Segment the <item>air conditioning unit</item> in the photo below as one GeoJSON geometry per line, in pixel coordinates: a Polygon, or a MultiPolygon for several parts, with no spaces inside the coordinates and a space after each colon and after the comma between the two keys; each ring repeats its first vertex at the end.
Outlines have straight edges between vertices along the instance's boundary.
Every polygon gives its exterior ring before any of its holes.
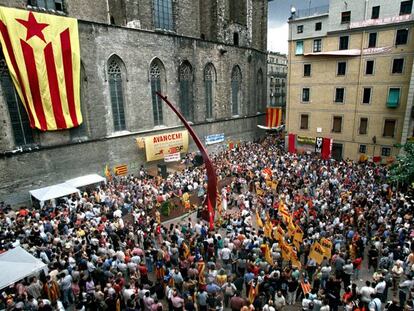
{"type": "Polygon", "coordinates": [[[133,21],[129,21],[126,26],[129,28],[141,29],[141,25],[140,20],[131,20],[133,21]]]}

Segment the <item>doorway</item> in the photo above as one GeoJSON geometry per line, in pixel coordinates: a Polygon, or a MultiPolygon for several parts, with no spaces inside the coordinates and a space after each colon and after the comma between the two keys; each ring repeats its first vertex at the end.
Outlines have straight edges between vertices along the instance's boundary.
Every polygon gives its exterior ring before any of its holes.
{"type": "Polygon", "coordinates": [[[333,143],[332,148],[332,158],[338,161],[341,161],[343,158],[343,144],[337,143],[333,143]]]}

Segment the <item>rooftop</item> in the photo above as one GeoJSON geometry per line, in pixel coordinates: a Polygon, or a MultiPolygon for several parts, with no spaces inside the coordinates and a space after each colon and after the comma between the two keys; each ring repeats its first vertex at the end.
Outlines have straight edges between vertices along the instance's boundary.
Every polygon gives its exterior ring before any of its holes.
{"type": "Polygon", "coordinates": [[[322,15],[324,14],[328,14],[329,12],[329,5],[323,5],[325,6],[312,7],[314,8],[308,7],[310,8],[296,10],[295,14],[292,14],[291,19],[295,19],[304,18],[322,15]]]}

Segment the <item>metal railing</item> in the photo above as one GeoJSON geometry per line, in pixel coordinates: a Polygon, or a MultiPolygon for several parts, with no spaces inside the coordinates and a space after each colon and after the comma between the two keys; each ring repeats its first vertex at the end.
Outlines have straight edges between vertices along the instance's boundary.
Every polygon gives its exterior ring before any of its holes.
{"type": "Polygon", "coordinates": [[[287,73],[280,72],[276,71],[269,70],[268,73],[270,75],[280,77],[287,77],[287,73]]]}
{"type": "Polygon", "coordinates": [[[322,6],[311,8],[297,10],[293,18],[300,18],[307,17],[324,14],[329,13],[329,5],[326,5],[322,6]]]}

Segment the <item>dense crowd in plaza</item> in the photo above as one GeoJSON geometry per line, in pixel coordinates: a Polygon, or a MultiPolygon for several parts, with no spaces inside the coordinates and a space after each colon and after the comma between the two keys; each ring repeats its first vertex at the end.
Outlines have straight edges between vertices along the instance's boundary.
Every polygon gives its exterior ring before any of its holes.
{"type": "Polygon", "coordinates": [[[208,222],[190,219],[168,225],[161,224],[156,204],[194,190],[200,196],[205,195],[206,177],[202,167],[189,167],[164,179],[150,177],[143,168],[133,176],[115,178],[99,188],[80,197],[73,196],[55,207],[48,203],[40,209],[3,210],[0,214],[0,249],[3,253],[18,244],[48,265],[48,272],[28,278],[2,290],[1,303],[6,310],[143,310],[148,311],[171,310],[253,310],[276,311],[295,304],[295,310],[335,311],[341,308],[347,311],[414,310],[414,253],[413,200],[410,189],[399,190],[387,183],[387,168],[376,164],[345,161],[322,160],[318,155],[309,154],[299,155],[286,153],[275,137],[270,136],[262,142],[244,142],[232,149],[225,149],[212,156],[219,179],[231,178],[232,182],[220,191],[222,216],[214,231],[209,230],[208,222]],[[312,255],[312,246],[322,239],[330,241],[332,247],[319,263],[312,255]],[[302,235],[300,243],[294,240],[295,235],[289,228],[293,226],[302,235]],[[126,223],[124,215],[132,215],[132,221],[126,223]],[[287,244],[291,250],[290,257],[284,253],[287,244]]]}

